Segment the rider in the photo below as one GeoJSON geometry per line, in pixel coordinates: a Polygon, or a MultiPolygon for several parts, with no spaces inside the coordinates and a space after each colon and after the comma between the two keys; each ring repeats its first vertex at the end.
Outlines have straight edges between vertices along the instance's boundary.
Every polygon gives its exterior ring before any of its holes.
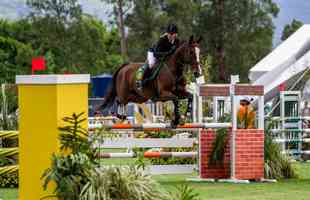
{"type": "Polygon", "coordinates": [[[147,68],[152,69],[155,65],[159,59],[164,58],[169,55],[171,55],[175,51],[179,44],[179,41],[177,37],[178,29],[176,25],[174,24],[169,24],[167,27],[166,32],[161,36],[159,40],[154,47],[150,48],[147,53],[147,61],[143,66],[139,68],[136,78],[136,82],[137,88],[138,90],[142,90],[142,84],[144,72],[145,72],[147,68]]]}

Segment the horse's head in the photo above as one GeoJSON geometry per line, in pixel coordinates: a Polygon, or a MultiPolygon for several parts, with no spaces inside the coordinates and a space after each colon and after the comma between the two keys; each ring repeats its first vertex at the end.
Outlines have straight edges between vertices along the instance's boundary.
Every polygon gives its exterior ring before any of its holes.
{"type": "Polygon", "coordinates": [[[200,62],[200,51],[199,44],[202,39],[200,36],[196,41],[192,35],[189,40],[185,45],[184,51],[183,54],[185,63],[191,65],[191,67],[195,77],[197,78],[197,77],[201,76],[202,72],[200,62]]]}

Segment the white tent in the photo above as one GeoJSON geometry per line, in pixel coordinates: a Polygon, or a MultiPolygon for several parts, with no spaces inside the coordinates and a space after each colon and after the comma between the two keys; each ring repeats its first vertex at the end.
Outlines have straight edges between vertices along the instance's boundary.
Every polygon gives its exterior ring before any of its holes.
{"type": "Polygon", "coordinates": [[[293,34],[285,41],[263,59],[250,69],[249,78],[252,84],[257,85],[264,85],[265,100],[267,101],[271,99],[275,94],[278,85],[282,83],[287,81],[293,77],[297,75],[309,67],[310,67],[310,25],[304,25],[293,34]]]}

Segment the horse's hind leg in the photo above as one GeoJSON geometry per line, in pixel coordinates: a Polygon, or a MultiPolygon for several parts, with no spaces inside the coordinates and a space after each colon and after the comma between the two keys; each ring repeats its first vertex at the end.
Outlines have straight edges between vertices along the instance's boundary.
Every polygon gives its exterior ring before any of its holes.
{"type": "Polygon", "coordinates": [[[116,113],[112,113],[112,115],[116,116],[118,119],[122,120],[126,120],[127,116],[125,114],[124,116],[125,110],[125,105],[120,103],[119,101],[116,101],[116,113]]]}

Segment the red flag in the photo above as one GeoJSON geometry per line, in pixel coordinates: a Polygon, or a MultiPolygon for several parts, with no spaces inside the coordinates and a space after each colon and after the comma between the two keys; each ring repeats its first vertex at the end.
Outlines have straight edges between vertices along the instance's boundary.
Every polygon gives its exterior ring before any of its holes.
{"type": "Polygon", "coordinates": [[[45,65],[45,61],[44,57],[36,57],[38,58],[33,58],[32,61],[32,73],[33,75],[35,71],[38,70],[44,70],[46,69],[45,65]]]}
{"type": "Polygon", "coordinates": [[[285,83],[281,83],[278,87],[279,92],[284,91],[285,91],[285,83]]]}

